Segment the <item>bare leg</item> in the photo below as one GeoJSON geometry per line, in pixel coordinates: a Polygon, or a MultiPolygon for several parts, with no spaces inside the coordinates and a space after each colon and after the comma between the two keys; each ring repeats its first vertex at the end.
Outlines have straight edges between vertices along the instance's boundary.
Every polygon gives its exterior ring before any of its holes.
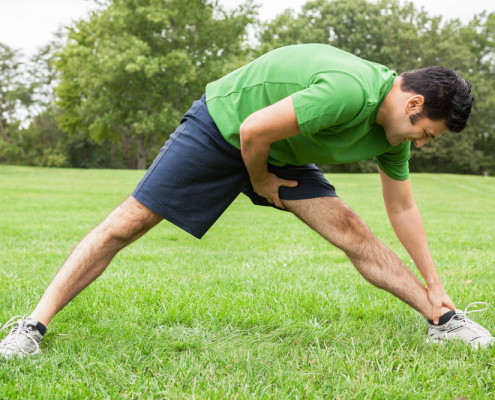
{"type": "MultiPolygon", "coordinates": [[[[432,319],[432,306],[428,299],[426,288],[405,264],[397,256],[375,237],[368,227],[353,210],[336,197],[324,197],[306,200],[283,200],[285,207],[330,242],[344,251],[354,265],[364,278],[374,285],[391,293],[421,313],[425,318],[432,319]]],[[[445,309],[442,313],[449,310],[445,309]]]]}
{"type": "Polygon", "coordinates": [[[162,220],[162,218],[130,196],[119,206],[99,225],[84,237],[76,247],[62,266],[47,289],[30,317],[40,322],[46,326],[57,313],[78,294],[99,276],[106,268],[115,255],[123,248],[143,235],[162,220]]]}

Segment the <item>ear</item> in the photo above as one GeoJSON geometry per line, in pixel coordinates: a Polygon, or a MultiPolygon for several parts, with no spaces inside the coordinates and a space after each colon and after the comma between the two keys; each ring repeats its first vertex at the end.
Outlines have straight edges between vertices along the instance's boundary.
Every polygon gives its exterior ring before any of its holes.
{"type": "Polygon", "coordinates": [[[423,109],[424,101],[424,96],[419,94],[415,94],[417,95],[412,96],[407,100],[406,105],[406,110],[405,110],[408,115],[420,113],[423,109]]]}

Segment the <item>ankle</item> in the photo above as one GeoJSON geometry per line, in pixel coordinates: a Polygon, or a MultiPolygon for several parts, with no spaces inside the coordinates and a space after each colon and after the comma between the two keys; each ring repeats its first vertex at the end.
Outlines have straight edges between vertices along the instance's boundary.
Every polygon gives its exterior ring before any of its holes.
{"type": "Polygon", "coordinates": [[[47,318],[41,315],[41,314],[39,315],[35,312],[32,313],[32,314],[28,316],[28,319],[32,319],[40,323],[45,327],[47,327],[50,321],[51,320],[47,318]]]}

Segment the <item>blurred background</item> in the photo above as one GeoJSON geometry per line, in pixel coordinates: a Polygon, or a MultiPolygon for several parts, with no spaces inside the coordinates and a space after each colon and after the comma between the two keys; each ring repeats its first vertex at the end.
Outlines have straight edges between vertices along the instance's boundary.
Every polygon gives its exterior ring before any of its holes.
{"type": "MultiPolygon", "coordinates": [[[[420,149],[412,149],[411,172],[436,172],[495,175],[495,119],[493,113],[495,98],[495,2],[473,0],[467,5],[465,1],[333,0],[298,0],[270,1],[259,4],[253,1],[159,0],[0,0],[0,163],[52,167],[146,169],[190,105],[204,92],[205,85],[270,50],[282,46],[300,43],[327,43],[400,72],[429,65],[442,65],[456,70],[471,82],[476,100],[468,128],[460,134],[448,134],[420,149]]],[[[373,161],[368,160],[353,164],[320,166],[327,172],[377,172],[373,161]]]]}

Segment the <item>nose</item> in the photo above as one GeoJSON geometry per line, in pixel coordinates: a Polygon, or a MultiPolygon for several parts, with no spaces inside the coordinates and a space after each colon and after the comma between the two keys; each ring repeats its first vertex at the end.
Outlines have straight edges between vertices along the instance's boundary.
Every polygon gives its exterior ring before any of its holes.
{"type": "Polygon", "coordinates": [[[421,147],[428,142],[428,139],[416,139],[418,140],[414,140],[414,142],[413,142],[416,148],[420,148],[421,147]]]}

